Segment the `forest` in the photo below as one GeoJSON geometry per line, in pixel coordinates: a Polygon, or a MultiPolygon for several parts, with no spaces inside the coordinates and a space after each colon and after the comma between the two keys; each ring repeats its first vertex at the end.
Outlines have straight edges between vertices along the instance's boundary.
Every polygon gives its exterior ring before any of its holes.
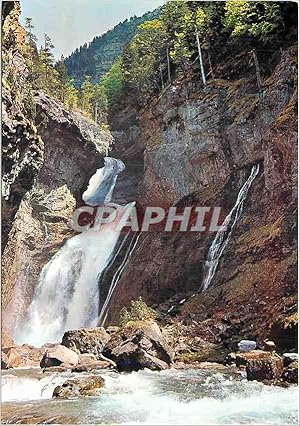
{"type": "Polygon", "coordinates": [[[297,19],[292,2],[249,2],[241,0],[229,0],[224,2],[198,2],[171,1],[153,13],[146,14],[141,18],[134,18],[125,21],[101,37],[95,37],[88,47],[87,43],[78,49],[67,58],[62,57],[59,61],[55,61],[52,51],[54,47],[49,35],[45,34],[43,46],[38,49],[32,19],[26,17],[26,41],[24,54],[30,71],[28,80],[33,89],[41,89],[52,95],[68,109],[77,110],[99,123],[106,123],[107,113],[120,107],[125,98],[132,96],[139,105],[145,104],[179,76],[186,73],[191,66],[199,66],[199,75],[204,86],[208,80],[214,78],[214,67],[229,51],[233,55],[242,50],[251,49],[258,82],[265,70],[259,63],[255,49],[271,48],[275,51],[284,48],[296,35],[296,26],[286,25],[286,22],[297,19]]]}

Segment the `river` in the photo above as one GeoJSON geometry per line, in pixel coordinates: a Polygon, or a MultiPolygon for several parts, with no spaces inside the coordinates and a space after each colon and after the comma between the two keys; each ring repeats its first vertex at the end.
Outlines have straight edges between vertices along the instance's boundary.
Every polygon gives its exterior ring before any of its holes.
{"type": "Polygon", "coordinates": [[[2,409],[2,423],[51,424],[121,424],[167,425],[240,424],[298,424],[298,387],[284,388],[269,386],[256,382],[249,382],[240,378],[230,370],[219,368],[204,368],[197,370],[176,370],[172,369],[158,373],[146,370],[127,374],[121,374],[110,371],[97,371],[105,380],[105,386],[97,397],[87,397],[79,399],[67,400],[52,399],[51,395],[55,386],[76,373],[61,373],[46,375],[37,370],[12,370],[5,372],[2,378],[3,386],[2,398],[4,402],[2,409]]]}

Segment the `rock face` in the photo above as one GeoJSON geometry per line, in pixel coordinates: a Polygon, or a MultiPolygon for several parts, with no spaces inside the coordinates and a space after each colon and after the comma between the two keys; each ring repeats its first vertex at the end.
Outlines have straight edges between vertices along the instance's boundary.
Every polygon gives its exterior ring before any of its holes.
{"type": "Polygon", "coordinates": [[[110,335],[101,326],[96,328],[88,329],[82,329],[67,331],[64,335],[62,339],[62,345],[80,354],[84,354],[87,353],[95,355],[97,360],[102,353],[105,346],[110,339],[110,335]]]}
{"type": "Polygon", "coordinates": [[[69,225],[74,208],[82,203],[81,194],[85,189],[91,176],[104,164],[103,159],[107,153],[113,137],[90,120],[77,113],[70,113],[48,96],[42,93],[32,93],[27,89],[26,78],[27,72],[21,49],[24,42],[24,35],[18,21],[20,10],[18,2],[14,2],[14,8],[7,9],[3,32],[5,45],[4,50],[3,135],[3,176],[4,200],[2,213],[3,223],[2,295],[3,321],[9,333],[13,336],[18,326],[18,322],[22,322],[32,298],[41,269],[62,245],[66,239],[74,234],[69,225]],[[16,88],[10,80],[11,72],[15,76],[14,80],[16,88]],[[16,26],[16,31],[12,33],[10,29],[16,26]],[[12,56],[13,66],[10,60],[12,56]]]}
{"type": "Polygon", "coordinates": [[[115,361],[120,371],[136,371],[140,369],[147,368],[154,370],[162,370],[167,368],[173,359],[173,355],[172,351],[156,323],[152,321],[145,321],[143,322],[134,322],[130,323],[125,327],[116,333],[107,344],[104,350],[104,354],[115,361]]]}
{"type": "Polygon", "coordinates": [[[239,190],[248,177],[253,164],[260,164],[260,173],[254,182],[244,206],[243,213],[224,252],[210,288],[192,299],[188,297],[201,288],[206,256],[214,235],[207,233],[198,234],[173,231],[168,234],[158,231],[143,233],[124,269],[111,301],[106,324],[116,322],[120,308],[140,296],[150,305],[166,304],[179,293],[188,300],[178,308],[179,316],[186,321],[201,321],[211,318],[217,323],[225,312],[236,315],[241,319],[238,338],[260,339],[271,338],[277,345],[277,339],[270,332],[271,325],[281,317],[283,322],[296,312],[297,281],[296,276],[296,234],[297,128],[296,101],[297,97],[296,50],[291,48],[282,52],[281,58],[263,79],[263,93],[258,92],[254,71],[249,69],[246,52],[242,65],[235,72],[236,80],[230,73],[235,64],[235,58],[230,58],[216,68],[214,80],[209,80],[206,90],[201,87],[198,74],[191,72],[185,77],[177,80],[140,113],[138,138],[135,144],[144,148],[144,176],[138,188],[138,205],[143,206],[222,206],[226,215],[234,204],[239,190]]]}
{"type": "Polygon", "coordinates": [[[104,379],[99,376],[92,376],[88,377],[75,378],[68,380],[61,385],[55,388],[53,393],[53,397],[67,399],[72,398],[76,398],[84,396],[92,396],[96,395],[100,391],[98,390],[104,386],[104,379]]]}
{"type": "Polygon", "coordinates": [[[78,364],[79,360],[78,354],[70,349],[69,349],[64,346],[60,345],[56,345],[47,350],[44,355],[40,363],[41,368],[45,368],[55,366],[60,366],[62,363],[66,366],[74,367],[78,364]]]}

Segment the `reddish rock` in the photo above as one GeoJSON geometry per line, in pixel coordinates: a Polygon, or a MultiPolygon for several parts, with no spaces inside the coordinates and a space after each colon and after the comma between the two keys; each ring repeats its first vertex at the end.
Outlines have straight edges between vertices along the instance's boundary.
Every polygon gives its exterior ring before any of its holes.
{"type": "Polygon", "coordinates": [[[262,381],[268,381],[279,380],[281,377],[283,369],[283,362],[281,358],[277,356],[269,354],[271,355],[267,359],[267,357],[252,359],[248,359],[246,366],[247,379],[251,381],[253,380],[262,381]]]}
{"type": "Polygon", "coordinates": [[[36,348],[32,346],[25,344],[21,346],[16,346],[9,348],[4,348],[3,351],[7,358],[9,368],[18,368],[39,367],[41,358],[43,354],[43,350],[39,348],[36,348]]]}
{"type": "Polygon", "coordinates": [[[91,376],[87,377],[82,377],[78,378],[70,379],[66,381],[61,385],[56,387],[53,393],[53,397],[65,399],[72,398],[76,398],[84,396],[90,396],[97,395],[99,389],[103,387],[105,382],[103,378],[99,376],[91,376]]]}
{"type": "Polygon", "coordinates": [[[48,349],[45,353],[40,363],[41,368],[59,366],[62,364],[64,364],[68,366],[73,367],[77,365],[79,360],[78,354],[72,350],[64,346],[60,345],[57,345],[53,347],[48,349]]]}

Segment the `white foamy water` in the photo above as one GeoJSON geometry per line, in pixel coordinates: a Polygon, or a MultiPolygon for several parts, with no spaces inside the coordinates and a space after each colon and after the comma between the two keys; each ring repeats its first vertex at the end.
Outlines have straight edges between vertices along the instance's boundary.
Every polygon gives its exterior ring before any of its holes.
{"type": "Polygon", "coordinates": [[[253,166],[249,177],[240,190],[237,197],[236,202],[229,214],[226,217],[222,224],[225,229],[225,231],[221,228],[217,233],[209,249],[206,262],[205,263],[205,273],[201,291],[205,291],[210,285],[215,274],[221,257],[226,247],[230,240],[233,231],[242,213],[244,204],[252,184],[259,172],[260,168],[259,164],[253,166]]]}
{"type": "MultiPolygon", "coordinates": [[[[93,424],[120,424],[167,425],[242,424],[297,424],[298,414],[298,390],[296,386],[287,389],[264,385],[256,382],[241,381],[234,376],[205,369],[180,371],[170,370],[161,373],[146,371],[128,374],[120,374],[104,371],[100,373],[105,380],[105,386],[98,397],[64,401],[54,399],[45,401],[41,399],[33,404],[23,403],[11,403],[3,408],[11,410],[14,414],[14,421],[21,422],[30,412],[30,419],[43,419],[46,424],[48,419],[55,419],[58,424],[67,418],[70,423],[93,424]]],[[[24,386],[24,392],[29,392],[29,387],[27,383],[27,390],[24,386]]]]}
{"type": "Polygon", "coordinates": [[[21,401],[47,399],[51,398],[54,390],[56,386],[60,385],[67,380],[68,376],[61,374],[55,374],[38,378],[39,377],[21,377],[11,374],[7,374],[2,376],[2,391],[1,396],[2,402],[15,401],[21,401]]]}
{"type": "MultiPolygon", "coordinates": [[[[101,273],[105,268],[112,254],[121,231],[116,231],[114,224],[101,225],[99,230],[91,229],[69,239],[65,244],[42,269],[34,298],[29,309],[27,321],[17,327],[14,336],[16,342],[20,344],[25,343],[40,346],[47,342],[53,342],[60,341],[65,330],[83,327],[93,327],[97,325],[99,313],[99,278],[101,273]]],[[[116,182],[117,174],[124,169],[124,165],[121,161],[110,158],[105,158],[105,167],[97,171],[90,181],[89,187],[85,193],[85,200],[100,203],[109,201],[116,182]]]]}

